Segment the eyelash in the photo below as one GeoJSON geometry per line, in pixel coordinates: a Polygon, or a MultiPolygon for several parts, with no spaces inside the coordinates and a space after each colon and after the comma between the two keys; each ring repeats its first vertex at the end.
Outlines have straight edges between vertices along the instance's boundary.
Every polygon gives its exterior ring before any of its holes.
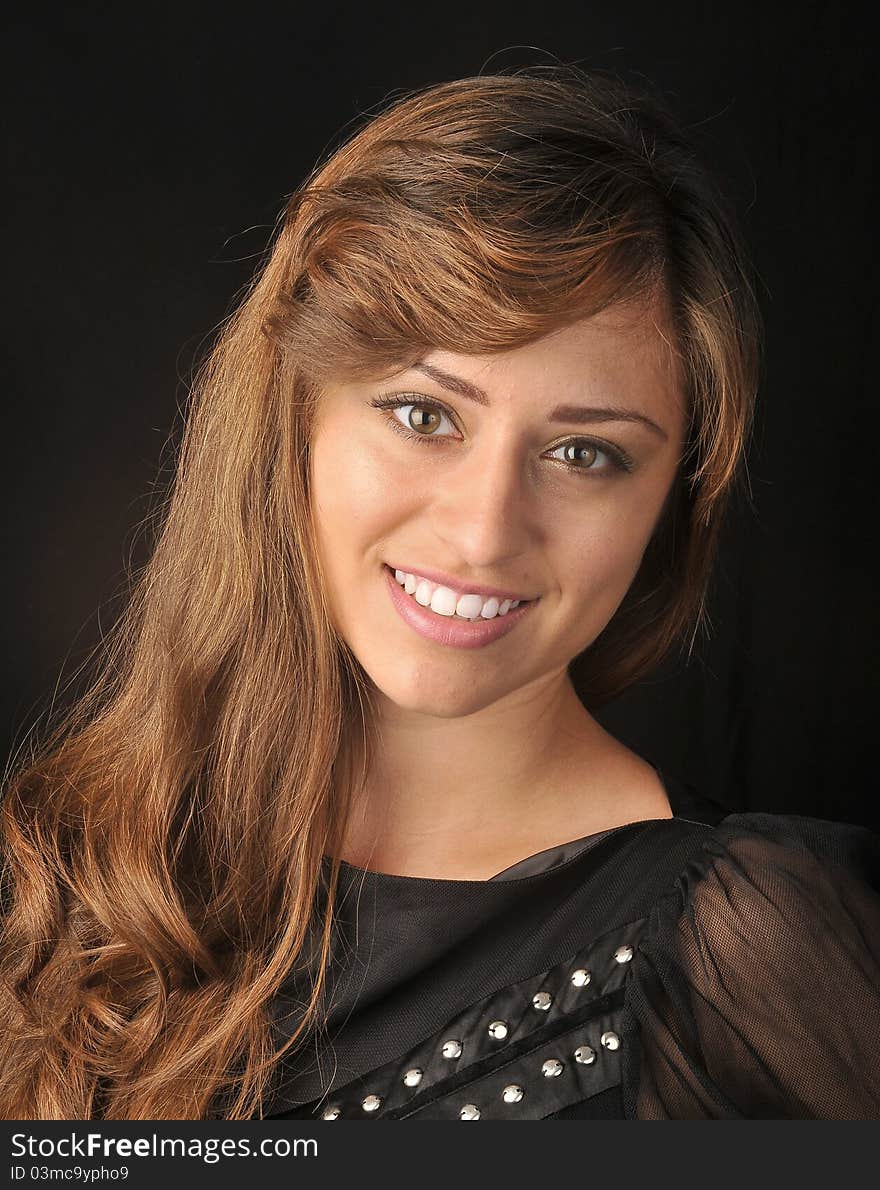
{"type": "MultiPolygon", "coordinates": [[[[416,399],[416,394],[380,397],[371,401],[371,406],[382,411],[391,428],[406,438],[430,446],[441,443],[445,440],[443,436],[419,434],[403,425],[392,413],[394,409],[410,407],[440,411],[455,425],[455,419],[451,411],[443,404],[434,400],[416,399]]],[[[598,439],[577,438],[559,444],[551,449],[556,450],[569,445],[586,445],[596,447],[611,460],[612,470],[622,473],[628,473],[634,470],[634,461],[629,454],[620,448],[598,439]]],[[[554,460],[562,462],[572,471],[588,476],[605,474],[609,468],[596,469],[580,467],[564,460],[554,460]]]]}

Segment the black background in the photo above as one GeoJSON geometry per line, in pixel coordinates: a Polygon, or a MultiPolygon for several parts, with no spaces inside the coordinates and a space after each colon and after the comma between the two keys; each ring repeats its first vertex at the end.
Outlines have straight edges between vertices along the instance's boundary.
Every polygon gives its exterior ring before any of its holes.
{"type": "Polygon", "coordinates": [[[144,561],[144,520],[172,475],[173,452],[194,361],[260,260],[286,196],[356,119],[402,89],[559,58],[657,82],[733,195],[758,267],[768,346],[750,465],[753,505],[738,507],[728,525],[711,601],[714,634],[689,660],[670,660],[652,679],[601,712],[602,722],[639,752],[732,807],[787,811],[876,824],[873,702],[876,643],[872,572],[878,452],[875,375],[877,186],[873,166],[875,61],[862,9],[826,3],[727,5],[692,2],[663,5],[632,2],[537,7],[528,19],[502,4],[372,5],[88,5],[42,8],[6,23],[9,155],[5,236],[8,370],[5,403],[4,753],[14,757],[42,713],[72,696],[68,681],[119,612],[128,565],[144,561]]]}

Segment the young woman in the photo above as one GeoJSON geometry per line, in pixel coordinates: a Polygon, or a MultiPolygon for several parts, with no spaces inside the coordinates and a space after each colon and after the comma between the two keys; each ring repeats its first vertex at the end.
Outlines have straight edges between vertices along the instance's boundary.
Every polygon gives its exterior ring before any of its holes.
{"type": "Polygon", "coordinates": [[[606,79],[559,67],[450,82],[398,100],[337,151],[294,195],[270,259],[202,372],[163,529],[94,690],[9,784],[2,811],[5,862],[0,1097],[6,1118],[429,1119],[867,1117],[880,1115],[880,919],[874,838],[859,829],[803,818],[726,814],[607,734],[593,714],[698,631],[723,512],[741,472],[756,386],[759,324],[743,251],[727,211],[684,136],[655,101],[606,79]]]}

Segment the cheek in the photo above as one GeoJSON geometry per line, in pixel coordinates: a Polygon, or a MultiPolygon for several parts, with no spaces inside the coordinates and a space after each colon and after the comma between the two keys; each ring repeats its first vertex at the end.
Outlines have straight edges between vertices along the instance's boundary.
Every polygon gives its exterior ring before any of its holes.
{"type": "Polygon", "coordinates": [[[600,618],[610,618],[623,598],[637,573],[653,529],[660,501],[656,492],[637,491],[633,489],[625,498],[608,500],[602,507],[595,506],[588,515],[566,519],[564,532],[557,537],[559,557],[556,569],[564,599],[574,604],[589,606],[591,620],[594,613],[600,618]]]}
{"type": "Polygon", "coordinates": [[[409,504],[418,504],[412,484],[407,483],[406,469],[394,466],[393,461],[365,432],[353,432],[351,418],[336,420],[328,418],[313,437],[310,455],[312,494],[316,528],[322,553],[331,571],[339,569],[348,562],[357,564],[358,546],[366,549],[375,544],[409,504]]]}

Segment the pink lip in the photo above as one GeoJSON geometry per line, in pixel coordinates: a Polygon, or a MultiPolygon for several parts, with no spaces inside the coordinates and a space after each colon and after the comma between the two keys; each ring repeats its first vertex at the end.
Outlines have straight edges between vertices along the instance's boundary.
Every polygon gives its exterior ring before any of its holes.
{"type": "Polygon", "coordinates": [[[391,601],[403,620],[423,637],[441,644],[464,648],[478,648],[504,636],[513,629],[535,604],[537,600],[522,604],[505,615],[473,622],[440,615],[421,605],[401,587],[390,568],[384,565],[391,601]]]}
{"type": "Polygon", "coordinates": [[[395,569],[403,572],[415,574],[436,584],[445,586],[460,594],[471,593],[481,595],[484,599],[495,596],[501,602],[506,599],[523,601],[525,597],[509,591],[503,591],[468,581],[463,581],[437,571],[403,566],[391,566],[392,573],[395,569]]]}

